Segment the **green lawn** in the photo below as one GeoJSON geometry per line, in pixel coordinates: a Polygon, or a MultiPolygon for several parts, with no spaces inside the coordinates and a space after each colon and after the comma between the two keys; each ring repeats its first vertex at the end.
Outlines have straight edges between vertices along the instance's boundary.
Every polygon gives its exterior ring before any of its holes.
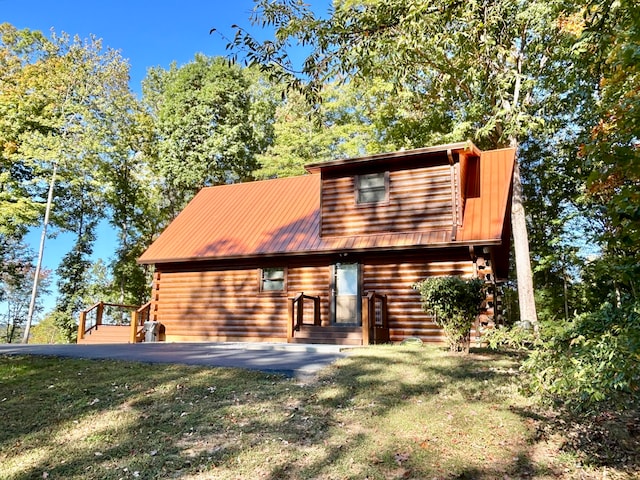
{"type": "Polygon", "coordinates": [[[602,466],[580,452],[561,448],[567,439],[517,391],[518,362],[514,357],[480,351],[467,357],[450,355],[440,349],[413,346],[361,348],[325,371],[314,382],[303,384],[280,376],[230,369],[31,357],[0,357],[0,479],[168,479],[511,479],[634,478],[635,461],[621,462],[623,467],[602,466]]]}

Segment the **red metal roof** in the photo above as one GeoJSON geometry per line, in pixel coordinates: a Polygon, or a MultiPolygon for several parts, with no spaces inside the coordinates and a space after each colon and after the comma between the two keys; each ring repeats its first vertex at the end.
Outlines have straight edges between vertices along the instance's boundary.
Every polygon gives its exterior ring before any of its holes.
{"type": "Polygon", "coordinates": [[[473,198],[468,198],[466,202],[462,228],[458,230],[457,240],[461,242],[476,242],[480,240],[495,240],[501,237],[508,205],[510,201],[510,193],[516,150],[512,148],[481,152],[480,169],[480,196],[473,198]]]}
{"type": "Polygon", "coordinates": [[[450,230],[320,238],[320,201],[321,175],[317,173],[302,176],[205,188],[200,191],[182,212],[141,256],[138,262],[147,264],[273,255],[323,253],[345,250],[358,251],[366,250],[423,247],[436,247],[473,244],[499,244],[507,210],[515,153],[514,149],[482,152],[480,171],[480,197],[467,199],[462,226],[453,242],[450,230]]]}

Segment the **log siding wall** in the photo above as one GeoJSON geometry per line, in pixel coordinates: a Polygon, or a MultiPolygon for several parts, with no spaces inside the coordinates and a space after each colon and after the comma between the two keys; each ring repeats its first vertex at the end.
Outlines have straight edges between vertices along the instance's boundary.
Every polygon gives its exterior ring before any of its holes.
{"type": "MultiPolygon", "coordinates": [[[[338,259],[324,258],[313,265],[291,264],[286,267],[286,292],[259,293],[259,268],[253,267],[226,269],[222,266],[204,267],[195,263],[157,271],[154,285],[153,318],[163,324],[167,341],[265,341],[286,342],[288,315],[287,300],[300,292],[321,298],[321,321],[328,324],[330,317],[330,283],[331,267],[338,259]]],[[[387,295],[391,341],[397,342],[409,337],[418,337],[427,342],[442,342],[444,338],[440,329],[422,309],[418,292],[410,287],[416,282],[433,275],[473,275],[474,264],[462,250],[443,255],[383,254],[348,259],[362,265],[362,294],[372,291],[387,295]]],[[[312,304],[308,301],[305,305],[305,322],[312,323],[312,304]]]]}
{"type": "Polygon", "coordinates": [[[452,177],[449,165],[407,170],[391,171],[389,177],[389,201],[384,203],[364,204],[357,205],[355,197],[355,176],[348,176],[333,178],[322,178],[322,204],[321,213],[322,219],[321,236],[332,236],[364,235],[391,232],[437,230],[452,229],[452,177]]]}
{"type": "MultiPolygon", "coordinates": [[[[299,267],[293,266],[286,269],[286,292],[259,292],[259,268],[234,269],[190,270],[185,268],[175,271],[160,271],[155,275],[153,308],[154,317],[164,325],[166,341],[286,341],[287,329],[287,299],[299,292],[328,298],[329,292],[329,268],[322,266],[299,267]]],[[[328,301],[321,304],[321,318],[328,318],[329,312],[328,301]]],[[[308,318],[312,318],[312,307],[309,302],[305,308],[308,318]]]]}
{"type": "Polygon", "coordinates": [[[398,342],[410,337],[419,337],[423,342],[436,343],[444,342],[445,338],[441,328],[436,325],[431,316],[424,312],[419,293],[411,287],[414,283],[431,276],[453,275],[472,276],[475,271],[474,263],[469,259],[464,259],[461,255],[451,260],[430,260],[426,262],[418,257],[402,259],[381,261],[372,260],[363,265],[363,283],[365,291],[374,291],[378,293],[387,295],[388,303],[388,314],[391,342],[398,342]]]}

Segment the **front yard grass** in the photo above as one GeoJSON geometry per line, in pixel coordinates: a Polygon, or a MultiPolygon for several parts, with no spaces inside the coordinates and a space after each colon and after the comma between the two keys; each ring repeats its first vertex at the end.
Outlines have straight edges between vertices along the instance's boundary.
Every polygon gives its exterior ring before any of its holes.
{"type": "Polygon", "coordinates": [[[480,351],[468,356],[455,356],[436,348],[412,346],[385,346],[359,349],[322,372],[313,382],[305,383],[275,375],[232,369],[34,357],[0,357],[0,479],[155,479],[520,479],[637,478],[637,456],[618,466],[594,464],[578,451],[563,449],[563,433],[549,428],[548,418],[519,394],[514,381],[518,374],[517,357],[480,351]]]}

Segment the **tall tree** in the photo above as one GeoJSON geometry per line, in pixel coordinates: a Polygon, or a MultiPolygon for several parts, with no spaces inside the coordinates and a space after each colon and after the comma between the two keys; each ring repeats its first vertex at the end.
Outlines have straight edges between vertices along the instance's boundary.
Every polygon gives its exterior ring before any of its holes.
{"type": "Polygon", "coordinates": [[[44,55],[45,46],[48,42],[41,33],[28,30],[19,31],[10,24],[4,23],[0,25],[0,235],[12,236],[25,234],[28,227],[36,224],[41,215],[42,210],[36,195],[38,191],[37,172],[31,159],[16,158],[15,154],[19,146],[21,136],[25,131],[35,128],[46,129],[45,125],[34,125],[30,120],[33,110],[37,111],[39,107],[30,102],[30,97],[23,95],[23,87],[30,63],[40,60],[44,55]]]}
{"type": "Polygon", "coordinates": [[[370,87],[365,89],[357,88],[352,84],[340,84],[335,82],[322,86],[323,102],[315,107],[309,105],[302,95],[295,91],[283,92],[283,100],[276,109],[273,142],[258,158],[260,169],[255,172],[257,178],[270,178],[304,174],[304,164],[326,160],[356,156],[366,153],[376,153],[393,150],[393,140],[388,140],[384,127],[380,129],[379,114],[385,104],[374,96],[385,88],[372,81],[370,87]]]}
{"type": "MultiPolygon", "coordinates": [[[[530,133],[543,125],[541,114],[551,95],[543,78],[554,76],[558,68],[555,49],[566,47],[565,35],[557,23],[557,2],[506,0],[491,2],[483,1],[453,2],[446,0],[427,2],[416,0],[340,0],[335,2],[329,18],[318,18],[304,2],[295,0],[257,0],[253,22],[271,26],[275,32],[273,40],[260,42],[239,28],[231,45],[247,51],[246,61],[258,63],[277,77],[287,80],[282,72],[295,72],[298,67],[308,80],[305,87],[302,77],[291,83],[293,87],[301,87],[312,99],[321,93],[321,85],[330,77],[347,78],[354,81],[378,76],[393,83],[398,91],[414,93],[421,98],[424,112],[433,111],[430,122],[434,128],[446,126],[453,128],[452,140],[471,138],[482,147],[495,148],[519,145],[530,133]],[[295,65],[286,49],[291,43],[306,45],[312,50],[300,67],[295,65]]],[[[514,175],[513,220],[521,314],[522,319],[536,323],[537,316],[534,302],[519,165],[514,175]]]]}
{"type": "Polygon", "coordinates": [[[164,183],[163,192],[166,197],[166,207],[171,218],[175,217],[201,187],[252,179],[257,165],[255,155],[265,148],[265,142],[270,136],[261,132],[263,126],[269,127],[269,123],[253,121],[256,113],[252,99],[250,79],[240,67],[231,65],[223,58],[211,58],[198,54],[192,62],[180,67],[174,64],[169,70],[151,69],[143,84],[144,99],[154,119],[158,138],[158,155],[154,168],[164,183]]]}
{"type": "MultiPolygon", "coordinates": [[[[129,95],[128,66],[117,52],[103,48],[101,41],[92,37],[86,40],[52,33],[50,40],[27,30],[19,31],[8,25],[3,25],[1,30],[4,48],[2,56],[12,67],[3,79],[4,88],[0,93],[0,109],[12,121],[0,124],[3,158],[10,168],[5,190],[15,197],[13,204],[32,206],[40,215],[47,185],[51,185],[53,205],[47,200],[47,211],[52,208],[51,220],[54,225],[75,235],[75,245],[65,260],[59,285],[63,293],[59,301],[59,311],[63,312],[69,325],[73,323],[78,306],[71,306],[70,296],[81,296],[82,274],[88,264],[87,258],[91,254],[95,225],[104,216],[103,179],[99,174],[102,164],[109,161],[114,135],[105,129],[106,119],[115,115],[113,107],[119,97],[129,95]],[[16,184],[27,184],[27,188],[15,189],[16,184]],[[53,190],[55,180],[59,188],[53,190]]],[[[24,331],[27,339],[30,323],[30,317],[24,331]]],[[[34,217],[32,212],[28,218],[32,222],[34,217]]],[[[33,299],[38,291],[35,285],[33,299]]]]}
{"type": "Polygon", "coordinates": [[[624,303],[638,302],[640,298],[640,165],[640,10],[635,2],[625,0],[617,2],[607,0],[588,3],[586,13],[586,20],[578,48],[584,56],[592,60],[586,65],[597,77],[600,89],[597,99],[597,118],[594,124],[586,125],[588,137],[581,153],[588,176],[584,200],[594,214],[594,224],[600,227],[595,233],[602,246],[602,261],[605,265],[606,276],[613,285],[611,302],[620,306],[624,303]]]}
{"type": "Polygon", "coordinates": [[[105,126],[111,147],[109,162],[105,163],[102,173],[106,181],[105,190],[105,198],[110,210],[110,222],[117,231],[117,244],[115,257],[111,266],[114,282],[110,293],[114,301],[126,304],[141,304],[147,301],[149,294],[150,272],[148,266],[137,265],[136,260],[155,238],[164,225],[163,215],[158,206],[162,204],[161,200],[160,183],[153,175],[150,164],[155,156],[154,129],[152,118],[133,95],[129,94],[112,99],[112,115],[105,118],[105,126]]]}

